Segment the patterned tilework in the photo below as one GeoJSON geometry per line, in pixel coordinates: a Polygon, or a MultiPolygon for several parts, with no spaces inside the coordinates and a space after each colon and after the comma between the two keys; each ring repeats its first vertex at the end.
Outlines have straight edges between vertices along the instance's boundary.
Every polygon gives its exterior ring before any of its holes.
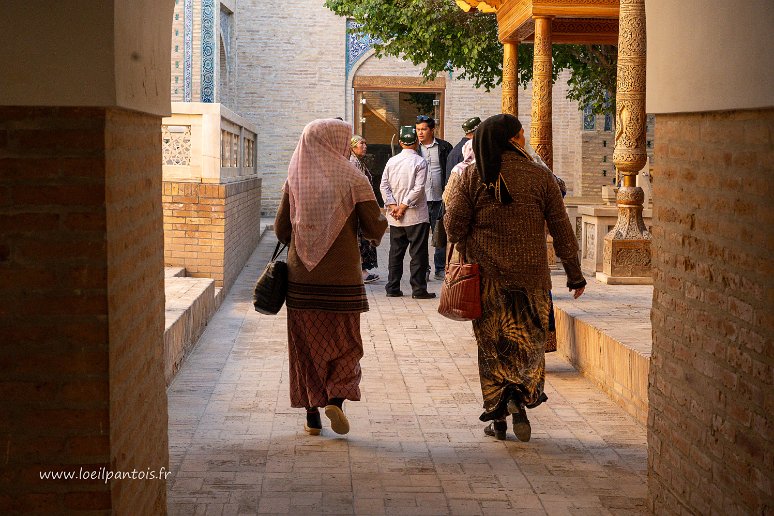
{"type": "Polygon", "coordinates": [[[202,41],[201,102],[210,103],[215,102],[215,84],[214,79],[215,73],[215,17],[216,13],[214,4],[214,0],[202,0],[202,41]]]}
{"type": "Polygon", "coordinates": [[[192,67],[193,45],[193,0],[185,0],[184,11],[184,69],[183,100],[190,103],[192,99],[192,67]]]}
{"type": "Polygon", "coordinates": [[[370,35],[358,31],[363,26],[348,18],[347,22],[346,45],[346,64],[345,68],[346,76],[348,76],[354,64],[367,52],[372,48],[375,43],[380,43],[379,39],[372,39],[370,35]]]}

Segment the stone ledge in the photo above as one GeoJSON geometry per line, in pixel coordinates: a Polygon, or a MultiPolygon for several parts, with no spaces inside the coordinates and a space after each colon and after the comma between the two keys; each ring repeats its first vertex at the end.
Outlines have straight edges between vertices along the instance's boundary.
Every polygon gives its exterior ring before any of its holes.
{"type": "Polygon", "coordinates": [[[613,400],[644,425],[647,424],[648,398],[648,379],[652,342],[650,315],[653,287],[648,285],[636,285],[618,286],[606,285],[591,278],[582,297],[574,301],[564,285],[566,281],[564,273],[554,273],[552,280],[556,288],[553,292],[557,331],[558,351],[568,359],[578,371],[591,380],[613,400]]]}
{"type": "Polygon", "coordinates": [[[207,278],[192,278],[171,276],[165,278],[165,321],[164,344],[165,368],[165,382],[169,385],[189,351],[193,348],[201,334],[219,305],[222,299],[221,289],[216,289],[214,280],[207,278]]]}

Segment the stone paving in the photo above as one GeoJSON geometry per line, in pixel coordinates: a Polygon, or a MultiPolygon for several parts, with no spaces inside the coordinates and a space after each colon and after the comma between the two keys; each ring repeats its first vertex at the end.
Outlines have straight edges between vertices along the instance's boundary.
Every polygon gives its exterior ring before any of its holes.
{"type": "MultiPolygon", "coordinates": [[[[252,309],[250,288],[275,246],[269,231],[168,390],[171,479],[168,484],[169,514],[275,514],[452,515],[541,514],[560,515],[636,514],[645,513],[646,481],[646,430],[554,353],[547,355],[547,403],[529,412],[533,427],[531,442],[521,444],[510,431],[507,442],[483,436],[475,344],[470,323],[454,322],[437,315],[437,301],[384,297],[384,279],[367,286],[371,311],[361,317],[364,346],[362,401],[344,404],[353,429],[347,436],[337,436],[324,424],[323,436],[308,436],[303,429],[304,413],[289,406],[285,310],[276,316],[262,316],[252,309]]],[[[386,276],[386,246],[379,248],[380,272],[386,276]]],[[[440,282],[430,281],[429,290],[439,292],[440,282]]]]}

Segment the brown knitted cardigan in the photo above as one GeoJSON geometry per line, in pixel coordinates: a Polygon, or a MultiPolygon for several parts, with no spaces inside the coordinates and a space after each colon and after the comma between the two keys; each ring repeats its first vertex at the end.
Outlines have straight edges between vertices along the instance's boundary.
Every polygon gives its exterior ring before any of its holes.
{"type": "Polygon", "coordinates": [[[518,153],[507,150],[502,156],[501,174],[513,199],[512,204],[502,205],[483,185],[473,163],[462,174],[446,205],[445,226],[449,242],[459,242],[466,254],[467,259],[480,265],[482,275],[501,281],[509,287],[520,287],[528,289],[551,289],[551,279],[547,261],[546,224],[553,239],[556,253],[561,259],[568,278],[567,287],[579,288],[587,284],[580,269],[577,242],[564,206],[559,188],[552,174],[518,153]]]}
{"type": "Polygon", "coordinates": [[[358,202],[331,247],[316,267],[308,271],[296,253],[290,217],[290,206],[288,194],[284,193],[274,224],[274,230],[280,242],[289,243],[288,260],[288,293],[286,301],[289,309],[316,310],[354,313],[368,311],[368,304],[362,278],[361,261],[357,231],[359,225],[364,239],[380,241],[387,228],[387,222],[375,200],[358,202]]]}

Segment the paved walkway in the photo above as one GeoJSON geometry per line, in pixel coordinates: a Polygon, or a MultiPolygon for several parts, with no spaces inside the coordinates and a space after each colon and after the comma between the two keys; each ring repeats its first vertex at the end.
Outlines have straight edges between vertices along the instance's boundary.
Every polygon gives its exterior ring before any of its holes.
{"type": "MultiPolygon", "coordinates": [[[[532,441],[519,443],[510,431],[508,441],[497,441],[483,435],[475,343],[470,324],[451,321],[436,314],[437,301],[384,297],[384,279],[367,287],[371,311],[362,316],[362,332],[365,350],[361,402],[344,404],[353,428],[347,436],[334,435],[323,416],[323,436],[312,437],[303,432],[303,410],[289,408],[285,312],[265,317],[252,310],[251,286],[274,248],[273,236],[268,232],[169,389],[170,462],[174,476],[168,484],[169,514],[342,514],[387,515],[638,514],[644,512],[646,489],[646,430],[554,353],[548,355],[546,391],[550,401],[530,412],[532,441]]],[[[386,276],[386,245],[380,247],[380,271],[386,276]]],[[[429,289],[438,293],[440,282],[430,281],[429,289]]]]}

